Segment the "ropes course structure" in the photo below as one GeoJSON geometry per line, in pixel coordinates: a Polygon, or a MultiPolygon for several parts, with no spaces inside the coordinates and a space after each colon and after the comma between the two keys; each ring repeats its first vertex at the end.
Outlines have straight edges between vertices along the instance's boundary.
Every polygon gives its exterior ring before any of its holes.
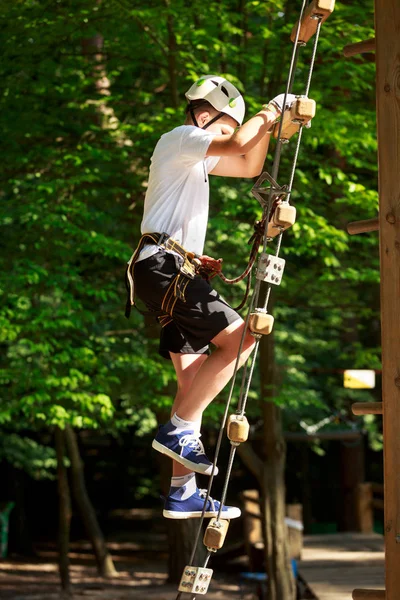
{"type": "Polygon", "coordinates": [[[203,595],[207,593],[213,572],[208,565],[213,554],[223,547],[230,521],[220,517],[225,503],[232,469],[236,451],[239,445],[248,439],[249,425],[245,412],[261,337],[272,332],[274,317],[267,312],[272,286],[281,284],[285,260],[279,257],[284,231],[295,222],[296,210],[290,202],[303,131],[315,114],[315,102],[308,98],[312,79],[321,26],[334,9],[335,0],[313,0],[308,5],[306,0],[302,0],[299,18],[291,33],[293,48],[283,103],[285,107],[287,97],[292,91],[300,49],[315,35],[304,95],[299,96],[291,109],[285,112],[280,122],[275,124],[272,133],[277,140],[271,174],[263,171],[252,189],[252,195],[261,203],[263,232],[259,240],[255,240],[248,267],[239,278],[229,280],[217,269],[217,274],[226,282],[233,283],[248,276],[249,280],[261,240],[262,247],[256,270],[256,280],[247,311],[244,328],[235,364],[234,371],[217,441],[212,470],[202,512],[189,563],[185,568],[181,579],[176,600],[180,600],[183,593],[191,593],[191,599],[195,600],[197,594],[203,595]],[[193,562],[200,539],[207,505],[210,495],[226,424],[231,447],[221,499],[220,507],[217,516],[211,520],[206,530],[203,541],[207,549],[206,557],[202,566],[194,566],[193,562]],[[238,372],[245,334],[248,326],[256,340],[252,354],[244,365],[236,413],[228,416],[238,372]],[[298,133],[288,184],[280,186],[277,182],[280,164],[282,147],[294,133],[298,133]],[[267,246],[274,237],[278,237],[274,254],[267,252],[267,246]],[[261,302],[261,290],[264,298],[261,302]]]}

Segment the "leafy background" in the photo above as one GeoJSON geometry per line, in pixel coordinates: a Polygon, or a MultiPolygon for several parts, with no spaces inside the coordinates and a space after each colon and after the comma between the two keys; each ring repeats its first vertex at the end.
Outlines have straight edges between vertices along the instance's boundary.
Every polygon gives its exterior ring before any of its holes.
{"type": "MultiPolygon", "coordinates": [[[[159,135],[183,122],[185,89],[202,73],[223,73],[244,92],[249,118],[263,103],[284,90],[291,51],[290,32],[298,14],[299,1],[211,0],[207,3],[182,0],[153,0],[143,3],[113,0],[1,1],[0,41],[3,52],[0,68],[2,87],[0,117],[3,143],[1,167],[0,370],[0,457],[9,464],[35,477],[53,477],[55,464],[51,432],[68,424],[81,431],[96,430],[102,435],[140,445],[140,436],[153,432],[157,418],[170,404],[175,384],[171,364],[157,356],[157,329],[134,311],[128,323],[123,315],[125,299],[123,276],[125,264],[138,240],[150,158],[159,135]]],[[[292,195],[299,221],[284,236],[282,255],[287,261],[284,283],[274,293],[276,356],[281,376],[275,401],[284,408],[285,428],[295,431],[329,418],[328,427],[368,429],[374,449],[382,448],[375,417],[353,420],[348,409],[354,400],[377,397],[380,393],[343,390],[343,368],[380,368],[378,238],[373,234],[349,237],[345,230],[348,221],[376,216],[378,210],[374,65],[367,58],[344,59],[343,45],[373,36],[373,2],[365,0],[358,3],[338,2],[334,13],[323,27],[310,95],[317,101],[317,114],[310,129],[305,131],[292,195]]],[[[260,216],[260,208],[250,193],[251,180],[213,178],[206,253],[224,258],[227,275],[239,273],[245,265],[253,222],[260,216]]],[[[311,52],[310,44],[302,51],[296,74],[294,93],[304,92],[311,52]]],[[[133,473],[132,486],[153,497],[157,491],[149,470],[142,474],[133,473]]],[[[279,182],[288,180],[294,142],[284,148],[279,182]]],[[[206,412],[210,432],[216,427],[224,398],[224,393],[206,412]]],[[[220,292],[235,305],[244,289],[218,285],[220,292]]],[[[249,407],[251,418],[259,418],[257,373],[249,407]]],[[[273,143],[265,167],[271,168],[273,143]]]]}

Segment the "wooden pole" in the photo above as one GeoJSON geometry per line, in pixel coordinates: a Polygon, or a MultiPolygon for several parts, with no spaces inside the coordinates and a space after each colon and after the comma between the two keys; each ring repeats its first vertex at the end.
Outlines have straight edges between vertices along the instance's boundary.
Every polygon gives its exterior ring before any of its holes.
{"type": "Polygon", "coordinates": [[[373,39],[366,40],[359,42],[347,45],[343,48],[343,53],[345,57],[349,57],[360,54],[365,53],[371,52],[375,52],[375,38],[371,38],[373,39]]]}
{"type": "Polygon", "coordinates": [[[397,600],[400,596],[400,392],[400,99],[400,0],[375,0],[376,62],[376,85],[379,176],[380,232],[382,367],[383,422],[384,438],[386,583],[386,596],[379,596],[388,600],[397,600]]]}
{"type": "Polygon", "coordinates": [[[388,600],[388,597],[386,595],[385,590],[359,590],[355,589],[353,593],[353,600],[388,600]]]}
{"type": "Polygon", "coordinates": [[[383,411],[382,402],[368,402],[364,403],[359,402],[352,404],[352,411],[354,415],[364,415],[375,414],[380,415],[383,411]]]}
{"type": "Polygon", "coordinates": [[[374,521],[373,514],[373,489],[371,483],[362,483],[357,486],[357,530],[363,533],[369,534],[373,532],[374,521]]]}
{"type": "Polygon", "coordinates": [[[379,231],[379,220],[380,219],[376,218],[369,219],[360,221],[356,221],[348,223],[347,228],[348,234],[352,235],[360,233],[364,233],[374,231],[379,231]]]}

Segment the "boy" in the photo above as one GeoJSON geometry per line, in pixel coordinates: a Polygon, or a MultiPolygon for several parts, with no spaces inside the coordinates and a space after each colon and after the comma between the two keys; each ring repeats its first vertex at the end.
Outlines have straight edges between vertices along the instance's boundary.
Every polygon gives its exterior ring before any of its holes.
{"type": "MultiPolygon", "coordinates": [[[[170,491],[163,511],[164,517],[178,519],[201,517],[205,493],[197,488],[195,472],[211,475],[212,464],[206,455],[200,437],[202,412],[223,388],[232,376],[244,327],[244,321],[213,289],[208,281],[194,272],[193,255],[202,256],[208,218],[209,174],[228,177],[257,177],[262,170],[268,148],[271,128],[283,111],[284,94],[276,97],[241,128],[245,111],[244,101],[238,89],[221,76],[202,76],[185,94],[188,101],[185,124],[163,135],[157,144],[152,157],[141,229],[143,236],[137,250],[128,263],[128,279],[130,283],[130,304],[134,302],[133,279],[136,293],[149,309],[159,315],[161,325],[160,354],[172,360],[176,372],[178,388],[172,409],[172,419],[160,429],[153,443],[153,448],[173,458],[173,474],[170,491]],[[209,356],[208,347],[210,342],[217,348],[209,356]]],[[[239,364],[243,365],[253,349],[254,338],[246,330],[239,364]]],[[[229,519],[240,516],[240,509],[224,505],[221,517],[229,519]]],[[[220,503],[210,498],[205,517],[216,517],[220,503]]],[[[296,97],[287,94],[285,109],[290,108],[296,97]]]]}

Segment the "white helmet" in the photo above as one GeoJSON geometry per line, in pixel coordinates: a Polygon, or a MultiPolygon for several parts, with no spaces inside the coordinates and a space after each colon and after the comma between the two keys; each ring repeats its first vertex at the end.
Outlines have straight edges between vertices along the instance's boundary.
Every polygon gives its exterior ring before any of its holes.
{"type": "Polygon", "coordinates": [[[235,86],[224,78],[216,75],[204,75],[189,88],[185,95],[188,101],[203,99],[210,103],[215,109],[230,116],[237,121],[240,126],[242,124],[245,112],[245,103],[243,97],[235,86]]]}

